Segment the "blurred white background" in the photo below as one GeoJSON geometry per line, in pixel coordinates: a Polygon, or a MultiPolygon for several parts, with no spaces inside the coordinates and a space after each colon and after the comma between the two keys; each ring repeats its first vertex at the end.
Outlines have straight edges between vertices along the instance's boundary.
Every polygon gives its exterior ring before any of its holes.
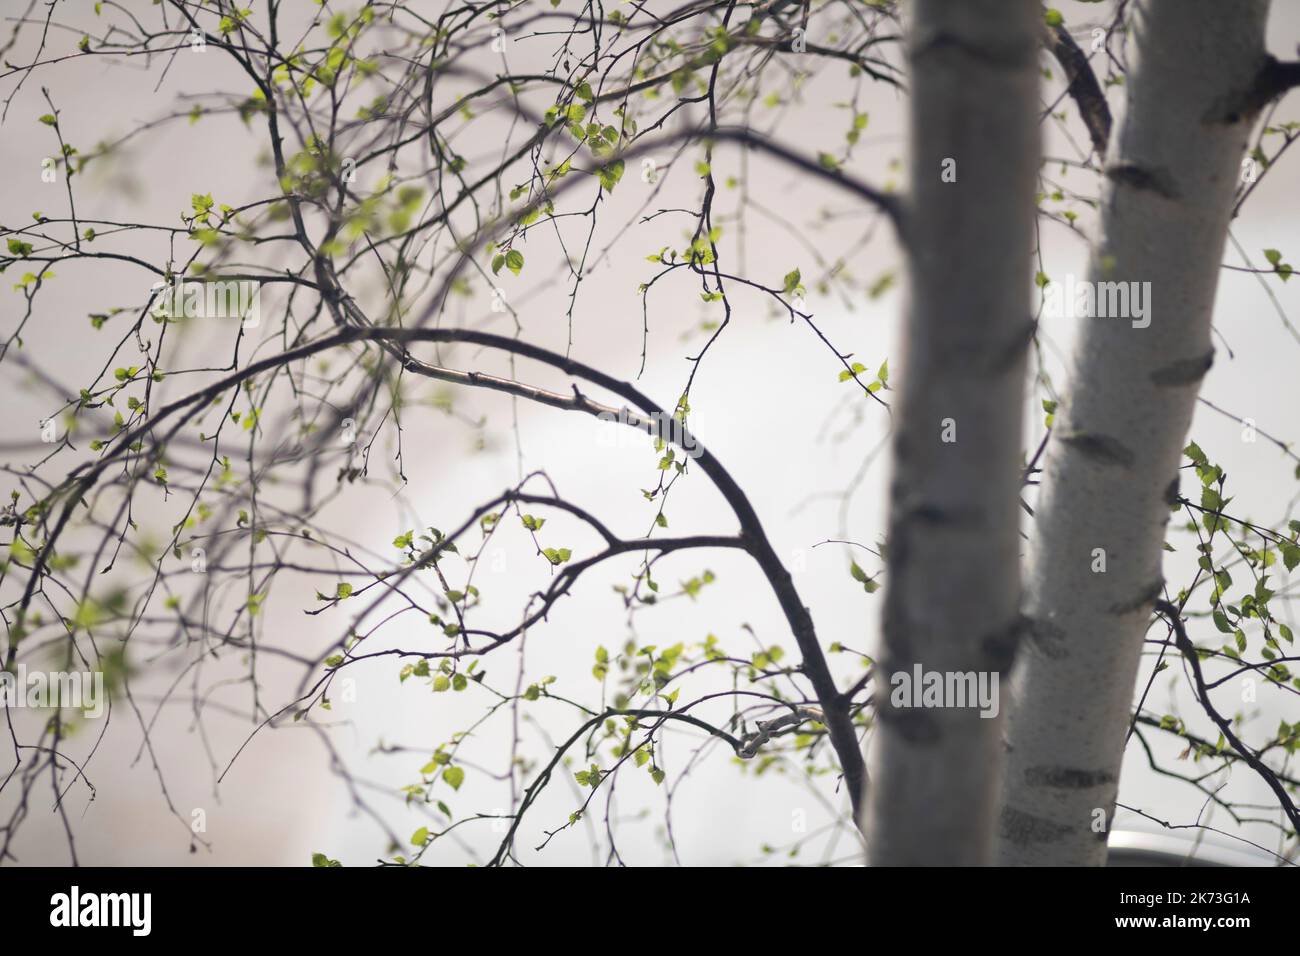
{"type": "MultiPolygon", "coordinates": [[[[356,803],[317,733],[300,723],[258,733],[218,787],[215,780],[250,733],[247,685],[216,686],[242,666],[234,655],[209,665],[201,686],[214,691],[199,732],[187,683],[160,712],[145,752],[139,718],[119,705],[86,771],[96,792],[74,785],[66,799],[84,864],[305,864],[317,850],[350,865],[368,865],[385,854],[386,834],[356,803]],[[195,807],[206,811],[208,847],[192,852],[188,820],[195,807]]],[[[870,652],[877,639],[881,594],[868,595],[850,577],[843,537],[874,546],[884,532],[887,414],[838,379],[839,363],[809,329],[774,315],[759,295],[736,292],[734,319],[702,364],[692,392],[693,429],[744,486],[794,574],[823,640],[870,652]]],[[[800,267],[818,325],[834,343],[873,371],[888,358],[893,381],[908,373],[896,346],[904,310],[899,253],[886,229],[866,206],[764,156],[748,156],[750,207],[742,251],[734,223],[724,225],[723,256],[731,271],[777,286],[785,272],[800,267]],[[843,254],[847,271],[866,287],[893,271],[901,281],[878,297],[819,292],[813,284],[843,254]]],[[[0,223],[29,224],[32,212],[66,215],[65,187],[41,182],[41,159],[52,151],[42,86],[60,111],[61,129],[83,152],[220,90],[247,96],[248,83],[216,49],[150,63],[83,57],[36,69],[15,95],[15,73],[0,82],[0,96],[11,97],[0,133],[0,223]]],[[[618,852],[631,865],[672,862],[663,840],[666,790],[680,862],[690,864],[760,862],[762,844],[780,847],[827,826],[848,804],[828,778],[808,784],[794,764],[785,775],[745,776],[721,746],[679,778],[699,736],[669,732],[660,753],[669,783],[657,789],[644,773],[627,772],[617,785],[618,852]]],[[[414,406],[403,414],[404,485],[390,479],[349,488],[321,521],[391,560],[391,538],[409,528],[450,528],[520,478],[510,400],[496,394],[453,391],[457,417],[414,406]],[[464,422],[485,417],[483,434],[464,422]]],[[[233,205],[274,193],[263,125],[228,114],[171,122],[131,139],[119,158],[74,180],[81,217],[178,226],[196,191],[233,205]]],[[[37,461],[39,423],[104,366],[109,330],[93,331],[86,316],[114,305],[142,308],[155,277],[120,261],[80,261],[57,266],[23,335],[23,352],[60,385],[51,389],[10,359],[1,366],[7,404],[0,435],[12,468],[37,461]]],[[[402,839],[431,818],[390,795],[414,781],[433,749],[476,719],[488,701],[480,690],[434,695],[419,681],[398,682],[396,658],[380,658],[348,670],[357,681],[355,704],[336,699],[328,738],[357,777],[358,792],[402,839]]],[[[1215,314],[1220,347],[1203,396],[1286,442],[1300,428],[1300,345],[1278,313],[1300,316],[1300,285],[1224,270],[1215,314]]],[[[573,312],[573,356],[619,377],[635,379],[641,362],[642,314],[637,287],[657,270],[645,257],[666,245],[682,246],[694,219],[671,214],[617,233],[641,215],[650,189],[631,170],[603,207],[593,250],[616,244],[586,276],[573,312]]],[[[621,535],[644,534],[657,508],[640,494],[658,479],[653,450],[605,447],[593,420],[521,403],[517,417],[525,470],[544,469],[563,495],[591,509],[621,535]]],[[[661,562],[657,578],[672,584],[710,568],[718,578],[695,601],[675,600],[635,614],[635,638],[641,645],[699,641],[711,633],[739,654],[778,642],[795,652],[778,608],[749,562],[727,553],[689,553],[661,562]]],[[[632,559],[593,572],[521,646],[487,656],[482,666],[505,688],[522,663],[527,683],[555,674],[555,689],[588,699],[597,691],[590,671],[596,646],[619,647],[633,634],[612,585],[628,579],[632,559]]],[[[1243,442],[1241,425],[1201,405],[1192,436],[1227,471],[1234,512],[1277,527],[1296,503],[1294,467],[1269,441],[1243,442]]],[[[718,311],[682,273],[654,288],[650,300],[647,368],[637,387],[671,408],[718,311]]],[[[849,123],[847,66],[827,64],[765,122],[808,155],[841,149],[849,123]]],[[[537,232],[525,248],[529,267],[506,285],[528,341],[564,350],[568,290],[552,238],[537,232]]],[[[320,582],[289,574],[278,579],[263,611],[262,641],[317,655],[346,632],[354,607],[306,617],[320,582]]],[[[1258,267],[1268,247],[1295,258],[1297,167],[1290,155],[1263,180],[1232,230],[1258,267]]],[[[848,168],[862,180],[903,189],[905,97],[882,85],[865,85],[857,106],[871,118],[848,168]]],[[[1205,822],[1275,846],[1262,827],[1235,828],[1188,785],[1154,774],[1135,743],[1125,764],[1120,801],[1173,823],[1205,822]]],[[[577,806],[577,789],[559,779],[527,816],[518,845],[524,862],[591,864],[604,801],[584,825],[557,835],[541,855],[531,850],[577,806]]],[[[521,530],[513,526],[501,537],[502,559],[477,570],[489,621],[508,625],[547,576],[521,530]]],[[[507,790],[488,776],[506,769],[510,725],[503,715],[478,730],[462,789],[440,793],[458,814],[506,805],[507,790]]],[[[667,511],[673,533],[731,532],[735,527],[720,499],[694,471],[673,492],[667,511]]],[[[22,864],[66,864],[68,844],[44,786],[15,848],[22,864]]],[[[139,701],[157,700],[181,675],[193,652],[132,649],[139,701]]],[[[482,862],[501,837],[481,822],[435,844],[425,863],[482,862]]],[[[1062,226],[1042,221],[1044,272],[1084,274],[1087,246],[1062,226]]],[[[174,366],[225,363],[234,327],[192,329],[174,366]]],[[[688,149],[649,208],[697,206],[700,186],[688,149]]],[[[1045,121],[1046,155],[1080,160],[1086,136],[1068,99],[1066,125],[1045,121]]],[[[267,656],[258,667],[270,710],[290,701],[302,670],[267,656]]],[[[469,304],[443,319],[509,333],[511,322],[488,312],[489,288],[477,279],[469,304]]],[[[1179,714],[1208,734],[1189,696],[1169,694],[1175,668],[1157,678],[1148,709],[1179,714]]],[[[840,827],[810,842],[798,861],[852,861],[855,840],[840,827]]],[[[1274,54],[1293,55],[1300,22],[1297,5],[1277,2],[1269,36],[1274,54]]],[[[1042,332],[1057,389],[1076,320],[1048,319],[1042,332]]],[[[382,646],[418,647],[429,625],[399,617],[381,634],[382,646]]],[[[186,504],[183,495],[136,517],[160,541],[186,504]]],[[[556,514],[547,530],[577,554],[597,543],[591,533],[556,514]]],[[[1268,730],[1297,710],[1266,691],[1248,726],[1268,730]]],[[[1095,174],[1046,165],[1045,174],[1087,197],[1101,189],[1095,174]]],[[[1240,770],[1224,792],[1239,802],[1269,804],[1267,789],[1240,770]]],[[[1110,5],[1060,4],[1071,28],[1106,22],[1110,5]]],[[[464,348],[446,353],[449,365],[506,371],[497,359],[464,348]]],[[[532,708],[553,738],[575,729],[571,710],[532,708]]],[[[1167,581],[1189,581],[1196,556],[1189,545],[1168,556],[1167,581]]],[[[7,335],[20,319],[22,296],[0,288],[0,325],[7,335]]],[[[391,476],[392,429],[374,444],[371,476],[391,476]]],[[[741,151],[721,145],[714,164],[718,178],[740,173],[741,151]]],[[[563,376],[520,362],[521,379],[565,390],[563,376]]],[[[29,63],[40,30],[26,28],[6,61],[29,63]]],[[[52,30],[47,55],[72,53],[81,31],[52,30]]],[[[93,25],[90,3],[66,3],[55,21],[93,25]]],[[[842,684],[861,674],[855,658],[831,656],[842,684]]],[[[1032,444],[1043,432],[1038,392],[1026,412],[1032,444]]],[[[155,237],[128,240],[155,261],[167,254],[155,237]]],[[[473,161],[494,151],[491,141],[457,144],[473,161]]],[[[523,727],[531,758],[547,753],[535,727],[523,727]]],[[[1122,811],[1115,826],[1151,829],[1157,825],[1122,811]]],[[[731,711],[722,700],[697,712],[721,723],[731,711]]],[[[353,290],[362,302],[380,289],[373,273],[353,290]]],[[[1160,742],[1160,759],[1179,767],[1176,741],[1160,742]]],[[[282,293],[266,291],[261,309],[272,320],[282,293]]],[[[1062,204],[1089,226],[1093,216],[1083,204],[1062,204]]],[[[168,379],[160,394],[176,398],[186,383],[168,379]]],[[[4,0],[6,17],[21,16],[26,2],[4,0]]],[[[859,550],[852,555],[874,575],[879,563],[859,550]]],[[[1297,116],[1294,94],[1276,120],[1297,116]]],[[[408,4],[436,15],[437,3],[408,4]]]]}

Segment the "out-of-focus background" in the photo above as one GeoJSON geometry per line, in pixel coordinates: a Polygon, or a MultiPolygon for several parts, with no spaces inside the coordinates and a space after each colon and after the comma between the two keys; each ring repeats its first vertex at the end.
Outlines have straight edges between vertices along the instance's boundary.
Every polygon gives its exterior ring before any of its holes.
{"type": "MultiPolygon", "coordinates": [[[[285,723],[250,739],[249,686],[240,654],[208,660],[191,648],[131,646],[133,706],[117,701],[107,723],[86,721],[69,744],[94,790],[70,778],[64,804],[83,864],[306,864],[314,852],[361,866],[387,855],[387,829],[403,840],[420,826],[439,827],[429,808],[394,796],[453,734],[470,729],[492,700],[482,689],[431,695],[426,682],[397,680],[401,661],[376,658],[347,670],[355,686],[312,720],[285,723]],[[201,809],[207,846],[194,842],[189,823],[201,809]]],[[[57,106],[61,133],[83,151],[176,113],[73,181],[81,219],[160,224],[183,230],[176,237],[117,236],[113,250],[136,249],[153,262],[187,241],[180,218],[198,192],[234,206],[276,193],[262,118],[213,111],[191,124],[184,114],[215,89],[235,102],[251,92],[247,80],[219,49],[146,58],[70,57],[97,18],[90,2],[58,4],[48,31],[44,6],[4,0],[0,35],[33,17],[3,56],[0,222],[10,229],[69,207],[64,182],[43,183],[42,160],[58,148],[37,117],[57,106]]],[[[879,631],[880,593],[869,594],[848,573],[850,558],[875,575],[879,560],[842,539],[875,547],[884,533],[886,411],[838,378],[841,365],[820,338],[760,294],[734,291],[735,314],[702,363],[692,388],[692,428],[746,488],[770,535],[785,557],[826,644],[872,653],[879,631]]],[[[480,391],[426,387],[452,409],[412,406],[403,411],[401,470],[391,427],[377,435],[369,461],[375,481],[350,487],[320,517],[376,568],[405,530],[465,522],[473,507],[541,468],[564,497],[590,508],[620,534],[646,534],[658,510],[640,491],[658,482],[657,455],[646,440],[617,439],[586,418],[480,391]]],[[[582,798],[570,767],[529,813],[517,844],[525,863],[590,864],[608,860],[607,820],[616,822],[618,857],[629,863],[855,862],[857,840],[842,824],[847,802],[829,777],[807,779],[798,762],[744,773],[724,746],[708,746],[698,760],[699,734],[669,731],[658,754],[669,778],[657,787],[645,772],[620,776],[612,810],[601,795],[578,827],[555,834],[582,798]]],[[[570,285],[553,234],[533,233],[521,276],[498,278],[528,341],[562,351],[636,385],[669,408],[721,316],[677,273],[651,290],[644,319],[638,286],[658,271],[646,258],[668,244],[680,248],[695,219],[656,210],[699,207],[698,148],[656,157],[662,177],[655,184],[631,169],[603,202],[587,271],[568,318],[570,285]]],[[[747,178],[745,229],[728,219],[719,246],[732,273],[773,285],[800,268],[818,329],[872,373],[887,359],[892,380],[908,374],[897,350],[904,303],[902,260],[886,224],[865,203],[759,153],[719,145],[713,171],[747,178]],[[858,283],[853,291],[817,283],[842,270],[858,283]]],[[[634,562],[614,562],[588,576],[522,643],[486,657],[489,679],[511,689],[553,675],[555,692],[600,701],[591,671],[596,647],[665,646],[711,635],[740,656],[780,642],[795,652],[776,604],[749,562],[724,552],[676,555],[656,567],[667,590],[707,568],[716,578],[696,598],[673,599],[628,615],[612,586],[627,581],[634,562]]],[[[1298,431],[1300,283],[1224,269],[1216,306],[1217,358],[1203,396],[1230,416],[1202,405],[1192,436],[1228,472],[1234,512],[1274,527],[1291,516],[1297,495],[1294,463],[1267,439],[1245,440],[1236,416],[1289,443],[1298,431]]],[[[56,265],[1,372],[8,412],[0,418],[7,467],[2,493],[46,453],[39,424],[96,376],[126,322],[94,330],[87,316],[116,305],[138,310],[157,277],[118,258],[56,265]]],[[[772,78],[779,102],[763,106],[763,126],[810,156],[842,150],[856,111],[870,118],[844,168],[862,180],[904,191],[906,95],[819,62],[794,96],[787,75],[772,78]]],[[[543,701],[515,726],[505,710],[472,731],[464,784],[438,794],[458,814],[508,806],[507,768],[512,733],[530,761],[523,779],[533,779],[554,741],[575,728],[573,710],[543,701]]],[[[1264,266],[1264,249],[1295,255],[1299,168],[1287,154],[1268,172],[1234,224],[1226,264],[1264,266]]],[[[1135,741],[1125,763],[1120,802],[1175,825],[1199,822],[1275,847],[1276,832],[1251,823],[1236,825],[1203,794],[1152,769],[1135,741]]],[[[341,607],[310,617],[320,580],[287,574],[275,580],[257,625],[264,643],[321,655],[347,632],[354,608],[341,607]]],[[[475,576],[489,621],[505,628],[549,577],[522,528],[503,529],[475,576]]],[[[70,860],[64,821],[46,784],[35,790],[13,854],[24,864],[62,864],[70,860]]],[[[675,486],[666,511],[674,534],[734,530],[721,499],[692,471],[675,486]]],[[[1056,71],[1046,83],[1046,156],[1082,163],[1088,139],[1056,71]]],[[[1094,212],[1072,196],[1097,197],[1096,173],[1045,163],[1045,209],[1074,212],[1085,233],[1094,212]]],[[[424,863],[482,862],[502,838],[490,820],[460,827],[425,854],[424,863]]],[[[176,368],[226,364],[235,326],[188,327],[168,362],[176,368]]],[[[1061,221],[1041,220],[1042,272],[1085,274],[1087,246],[1061,221]]],[[[441,321],[513,334],[511,315],[491,313],[489,272],[441,321]]],[[[264,706],[274,712],[294,698],[304,671],[296,662],[264,654],[258,664],[264,706]]],[[[1185,693],[1170,693],[1176,668],[1156,677],[1147,707],[1214,737],[1185,693]]],[[[1056,390],[1078,320],[1046,318],[1041,351],[1056,390]]],[[[135,516],[141,536],[165,542],[188,500],[154,500],[135,516]]],[[[1285,693],[1242,705],[1247,727],[1271,728],[1297,710],[1285,693]]],[[[1087,49],[1089,28],[1107,25],[1113,5],[1062,2],[1070,29],[1087,49]]],[[[1279,56],[1294,54],[1300,8],[1275,3],[1269,47],[1279,56]]],[[[1268,808],[1270,794],[1243,771],[1211,781],[1236,802],[1268,808]]],[[[385,626],[379,647],[418,647],[430,630],[416,617],[400,616],[385,626]]],[[[558,514],[548,524],[548,540],[576,553],[599,543],[586,529],[558,514]]],[[[12,267],[0,289],[0,336],[23,321],[24,302],[12,267]]],[[[456,143],[473,164],[501,150],[490,123],[456,143]]],[[[447,365],[510,373],[509,365],[471,348],[447,350],[447,365]]],[[[1171,584],[1191,579],[1196,554],[1190,545],[1167,556],[1171,584]]],[[[1038,385],[1026,410],[1029,440],[1037,444],[1048,392],[1038,385]]],[[[567,389],[565,378],[523,361],[513,371],[521,380],[567,389]]],[[[356,274],[352,294],[372,303],[383,293],[378,269],[356,274]]],[[[1160,763],[1182,770],[1181,744],[1153,735],[1160,763]]],[[[862,673],[854,653],[832,654],[839,680],[846,684],[862,673]]],[[[518,42],[507,53],[515,70],[550,47],[518,42]]],[[[262,295],[265,327],[286,304],[283,290],[262,295]]],[[[1116,828],[1160,829],[1148,818],[1121,810],[1116,828]]],[[[697,712],[721,724],[733,705],[723,699],[697,712]]],[[[720,191],[724,217],[740,205],[739,190],[720,191]]],[[[186,389],[183,376],[159,384],[160,399],[186,389]]],[[[304,25],[317,8],[308,2],[284,14],[304,25]]],[[[441,4],[412,1],[407,9],[434,18],[441,4]]],[[[9,574],[2,585],[6,605],[22,580],[9,574]]],[[[12,790],[0,793],[0,818],[13,813],[12,790]]],[[[262,265],[278,262],[274,245],[258,247],[262,265]]],[[[1284,103],[1275,122],[1297,113],[1295,97],[1284,103]]]]}

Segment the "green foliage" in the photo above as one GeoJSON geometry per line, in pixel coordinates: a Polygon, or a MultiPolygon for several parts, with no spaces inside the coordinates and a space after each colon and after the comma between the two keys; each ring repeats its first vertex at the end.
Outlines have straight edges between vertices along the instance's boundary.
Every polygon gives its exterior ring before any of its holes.
{"type": "Polygon", "coordinates": [[[1285,282],[1289,279],[1293,272],[1292,266],[1282,261],[1282,255],[1278,249],[1264,249],[1264,256],[1280,279],[1285,282]]]}
{"type": "Polygon", "coordinates": [[[862,584],[866,593],[871,594],[878,590],[880,586],[872,577],[868,576],[864,570],[855,562],[851,562],[850,567],[850,574],[852,578],[862,584]]]}

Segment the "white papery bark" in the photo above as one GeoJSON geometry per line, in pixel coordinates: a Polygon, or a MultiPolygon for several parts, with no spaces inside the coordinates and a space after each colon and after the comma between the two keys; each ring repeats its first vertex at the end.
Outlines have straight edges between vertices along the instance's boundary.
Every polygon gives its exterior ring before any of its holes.
{"type": "Polygon", "coordinates": [[[911,38],[911,196],[906,206],[904,236],[909,252],[910,309],[896,379],[903,384],[896,411],[882,652],[875,695],[877,714],[865,826],[871,863],[878,865],[990,863],[995,835],[1001,720],[981,718],[977,709],[909,709],[892,707],[890,676],[919,664],[928,672],[996,673],[1010,663],[1019,611],[1018,503],[1025,351],[1031,332],[1031,258],[1039,145],[1038,51],[1042,12],[1036,0],[922,0],[915,5],[911,38]],[[945,168],[955,173],[955,182],[943,181],[945,168]]]}
{"type": "Polygon", "coordinates": [[[1136,47],[1122,129],[1109,151],[1100,238],[1093,249],[1090,280],[1150,283],[1150,327],[1138,328],[1125,318],[1084,318],[1064,403],[1047,453],[1027,584],[1029,632],[1014,675],[999,859],[1008,864],[1097,865],[1105,862],[1105,836],[1093,823],[1108,827],[1114,810],[1142,642],[1162,586],[1162,550],[1178,468],[1201,379],[1212,363],[1211,314],[1232,203],[1250,127],[1249,93],[1264,62],[1265,0],[1146,0],[1133,11],[1136,47]]]}

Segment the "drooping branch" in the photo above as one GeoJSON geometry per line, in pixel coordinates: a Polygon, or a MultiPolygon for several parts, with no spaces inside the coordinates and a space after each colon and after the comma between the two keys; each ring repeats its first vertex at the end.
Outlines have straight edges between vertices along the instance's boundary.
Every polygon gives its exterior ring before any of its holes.
{"type": "MultiPolygon", "coordinates": [[[[510,369],[497,376],[445,367],[433,349],[411,354],[418,335],[399,341],[372,326],[443,324],[454,300],[493,285],[480,252],[490,242],[505,253],[553,228],[569,267],[544,276],[538,288],[570,281],[571,315],[600,220],[615,216],[636,186],[627,178],[613,203],[621,165],[666,149],[673,159],[694,145],[712,159],[715,145],[746,170],[760,155],[797,171],[800,180],[829,185],[854,207],[872,204],[898,229],[901,204],[854,176],[856,132],[841,153],[816,153],[811,142],[780,142],[749,127],[749,103],[768,68],[798,62],[801,79],[832,64],[898,87],[882,49],[898,38],[877,28],[894,21],[890,6],[864,11],[780,3],[748,13],[722,1],[662,12],[453,7],[427,20],[421,12],[399,6],[332,13],[327,21],[277,3],[253,11],[166,0],[161,25],[131,14],[108,16],[85,33],[75,53],[47,55],[43,37],[33,59],[0,73],[21,82],[38,72],[85,56],[172,62],[192,46],[234,61],[234,88],[197,97],[83,154],[69,147],[51,102],[51,131],[61,149],[54,170],[66,183],[68,210],[2,231],[13,237],[0,266],[24,260],[34,279],[24,279],[26,312],[11,341],[48,301],[50,262],[143,267],[150,279],[275,283],[277,326],[263,337],[239,326],[229,352],[212,356],[223,329],[162,320],[155,334],[145,307],[92,316],[95,328],[123,313],[128,322],[95,378],[56,388],[62,407],[50,417],[74,421],[57,447],[25,475],[18,464],[5,469],[33,499],[28,509],[17,495],[3,522],[15,532],[8,580],[22,591],[4,652],[10,661],[57,647],[90,663],[107,660],[103,638],[138,664],[141,647],[193,656],[145,720],[129,683],[124,688],[147,746],[163,707],[191,677],[198,714],[198,670],[219,655],[245,669],[252,721],[268,716],[257,656],[270,652],[319,676],[322,659],[314,646],[283,650],[257,614],[273,583],[280,598],[285,575],[338,576],[338,596],[307,612],[324,615],[353,596],[381,597],[386,606],[366,635],[349,635],[339,657],[410,609],[424,611],[426,589],[441,611],[467,592],[479,555],[467,557],[466,584],[450,581],[431,555],[374,552],[370,535],[336,534],[324,524],[326,503],[339,503],[353,483],[370,481],[370,451],[381,434],[393,435],[403,483],[404,387],[413,375],[588,414],[619,416],[630,426],[655,435],[663,412],[627,395],[601,402],[573,389],[529,385],[514,373],[514,358],[549,361],[512,344],[510,369]],[[178,226],[115,222],[88,215],[91,198],[70,179],[89,163],[106,165],[137,137],[210,116],[238,118],[270,151],[271,191],[250,203],[229,206],[196,193],[178,226]],[[515,73],[512,55],[479,56],[491,32],[509,44],[536,38],[555,45],[553,67],[515,73]],[[151,569],[125,608],[100,606],[117,597],[127,555],[151,569]],[[349,295],[370,295],[367,272],[382,272],[383,316],[372,321],[349,295]],[[502,130],[501,151],[461,156],[472,119],[474,131],[502,130]],[[350,349],[325,377],[306,359],[326,349],[373,342],[386,350],[350,349]],[[144,505],[156,496],[183,504],[161,541],[144,532],[164,520],[163,509],[144,505]],[[169,257],[153,262],[137,256],[131,242],[157,237],[169,245],[169,257]],[[93,438],[91,453],[55,473],[47,462],[93,438]],[[207,579],[183,568],[182,544],[205,552],[207,579]],[[371,437],[341,448],[339,424],[350,417],[371,437]],[[272,425],[272,400],[288,387],[297,406],[272,425]],[[792,24],[815,29],[828,45],[793,43],[792,24]],[[567,225],[581,221],[587,246],[571,257],[567,225]],[[291,559],[287,551],[320,549],[338,565],[291,559]],[[104,610],[93,627],[82,627],[68,611],[104,610]],[[339,480],[318,494],[317,481],[340,458],[339,480]],[[578,210],[554,209],[557,198],[590,193],[578,210]],[[182,368],[191,345],[203,346],[202,368],[182,368]],[[171,403],[181,381],[199,381],[195,393],[171,403]],[[332,318],[341,335],[309,342],[332,318]],[[400,586],[404,559],[422,573],[400,586]],[[94,566],[73,584],[72,561],[94,566]],[[351,172],[374,173],[379,183],[361,184],[351,172]],[[299,507],[278,500],[301,490],[299,507]]],[[[744,495],[711,455],[697,462],[735,511],[741,533],[646,539],[618,538],[588,513],[540,494],[510,499],[567,508],[605,539],[590,555],[556,571],[532,598],[545,608],[567,591],[579,572],[615,555],[645,550],[646,571],[659,555],[695,547],[740,548],[758,559],[806,660],[761,666],[744,655],[719,655],[710,642],[704,660],[672,675],[722,662],[752,680],[789,680],[796,693],[786,700],[783,687],[763,707],[798,706],[805,719],[826,723],[809,734],[815,743],[798,751],[825,766],[825,740],[835,748],[856,812],[864,780],[854,720],[866,726],[861,682],[839,694],[821,655],[811,617],[744,495]]],[[[738,220],[711,207],[713,174],[692,241],[709,245],[713,266],[693,257],[683,278],[761,286],[732,267],[713,227],[726,221],[743,254],[748,209],[758,204],[741,190],[738,220]]],[[[24,804],[38,774],[57,778],[59,760],[17,770],[24,804]]],[[[838,349],[815,325],[781,298],[831,348],[851,379],[857,379],[851,352],[838,349]]],[[[858,280],[822,262],[818,286],[856,287],[858,280]]],[[[494,705],[521,708],[522,695],[482,682],[494,705]]],[[[515,807],[520,744],[517,728],[508,773],[515,807]]],[[[467,626],[456,608],[457,637],[503,637],[467,626]]],[[[43,732],[56,751],[63,731],[57,713],[43,732]]],[[[852,83],[856,122],[865,84],[852,83]]],[[[773,741],[799,725],[768,726],[773,741]]],[[[625,597],[632,633],[637,594],[625,597]]],[[[505,303],[523,335],[516,302],[505,303]]],[[[698,444],[684,429],[676,430],[693,451],[698,444]]],[[[581,368],[550,363],[583,379],[581,368]]]]}
{"type": "MultiPolygon", "coordinates": [[[[408,369],[440,380],[500,391],[557,408],[623,419],[629,426],[658,434],[658,423],[666,420],[668,413],[634,387],[585,364],[531,344],[494,334],[462,329],[351,328],[255,362],[157,411],[151,419],[118,436],[113,445],[95,462],[73,473],[54,497],[66,499],[40,553],[32,564],[21,607],[26,609],[62,533],[82,497],[110,466],[136,453],[131,446],[148,438],[165,445],[152,434],[167,420],[179,418],[168,434],[172,434],[217,396],[265,372],[344,345],[361,342],[392,343],[433,342],[475,344],[532,359],[607,390],[630,403],[637,411],[626,411],[597,403],[575,388],[569,396],[483,373],[453,370],[407,358],[408,369]]],[[[739,522],[741,540],[760,567],[780,605],[799,648],[805,672],[826,715],[828,733],[844,773],[845,783],[856,811],[865,781],[865,767],[850,711],[850,699],[837,689],[808,611],[745,492],[711,451],[682,426],[667,436],[693,454],[695,462],[724,497],[739,522]]],[[[11,640],[8,654],[11,663],[18,645],[11,640]]]]}
{"type": "Polygon", "coordinates": [[[1210,698],[1210,692],[1203,675],[1198,650],[1188,637],[1179,608],[1167,601],[1156,601],[1155,611],[1165,617],[1174,629],[1178,648],[1191,669],[1199,702],[1228,742],[1246,764],[1260,776],[1277,798],[1282,809],[1290,821],[1294,834],[1300,834],[1300,810],[1287,792],[1285,786],[1276,773],[1263,762],[1255,752],[1241,741],[1233,730],[1231,722],[1218,712],[1210,698]]]}

